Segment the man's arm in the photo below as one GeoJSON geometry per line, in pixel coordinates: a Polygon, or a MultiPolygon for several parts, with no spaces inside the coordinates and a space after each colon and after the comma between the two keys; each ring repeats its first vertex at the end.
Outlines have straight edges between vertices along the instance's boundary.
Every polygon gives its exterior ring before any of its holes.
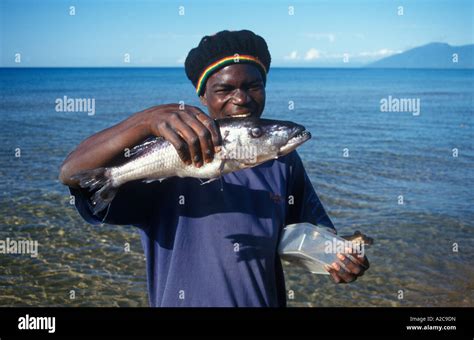
{"type": "MultiPolygon", "coordinates": [[[[305,170],[301,160],[296,151],[289,155],[295,157],[290,161],[292,167],[290,172],[289,189],[289,194],[294,195],[295,204],[290,207],[286,223],[295,223],[308,222],[313,224],[327,227],[336,233],[334,226],[317,195],[305,170]]],[[[370,265],[368,259],[362,254],[353,253],[350,248],[343,254],[336,254],[343,265],[335,262],[326,268],[335,283],[348,283],[354,281],[366,271],[370,265]]]]}
{"type": "Polygon", "coordinates": [[[61,166],[59,178],[62,183],[72,188],[78,188],[78,182],[69,178],[80,171],[108,166],[123,158],[124,149],[134,147],[150,135],[161,136],[173,144],[182,160],[188,164],[194,163],[198,167],[202,166],[203,161],[208,162],[212,161],[215,146],[220,144],[219,134],[213,120],[198,108],[191,106],[181,107],[177,104],[168,104],[154,107],[135,114],[118,124],[97,133],[84,140],[77,148],[68,155],[61,166]]]}

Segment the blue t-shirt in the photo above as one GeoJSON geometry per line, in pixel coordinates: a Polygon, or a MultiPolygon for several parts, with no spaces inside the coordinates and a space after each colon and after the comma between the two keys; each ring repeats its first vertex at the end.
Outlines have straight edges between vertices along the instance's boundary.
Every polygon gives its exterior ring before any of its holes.
{"type": "Polygon", "coordinates": [[[139,228],[146,258],[147,278],[150,305],[158,307],[207,306],[235,306],[248,307],[265,306],[276,307],[287,306],[283,271],[277,251],[278,241],[282,228],[288,224],[306,222],[333,227],[307,175],[298,153],[294,151],[287,155],[252,168],[224,175],[222,181],[218,180],[202,185],[198,179],[173,177],[160,182],[146,183],[139,181],[130,182],[122,185],[112,203],[104,221],[105,211],[95,216],[91,213],[90,194],[81,189],[70,189],[75,198],[76,207],[83,218],[89,223],[96,224],[104,223],[122,225],[133,225],[139,228]]]}

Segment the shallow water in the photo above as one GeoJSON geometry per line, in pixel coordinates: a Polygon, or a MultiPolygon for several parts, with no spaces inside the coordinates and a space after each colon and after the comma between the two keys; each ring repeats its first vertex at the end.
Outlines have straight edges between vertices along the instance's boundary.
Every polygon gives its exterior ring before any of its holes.
{"type": "MultiPolygon", "coordinates": [[[[313,134],[313,139],[298,149],[309,175],[339,233],[346,234],[358,229],[374,238],[376,243],[366,251],[372,268],[356,282],[349,285],[334,285],[327,276],[313,275],[293,267],[285,266],[287,289],[293,291],[294,297],[288,300],[290,306],[474,306],[473,177],[473,71],[456,70],[273,69],[268,78],[266,117],[292,120],[304,124],[313,134]],[[389,96],[421,99],[421,115],[415,116],[408,112],[380,112],[380,100],[389,96]],[[289,100],[294,101],[295,110],[288,110],[289,100]],[[453,157],[452,148],[459,149],[459,157],[453,157]],[[404,205],[398,204],[399,195],[403,195],[404,205]],[[342,157],[346,147],[350,157],[342,157]],[[453,251],[453,243],[458,244],[458,252],[453,251]]],[[[132,227],[103,225],[99,227],[84,223],[69,200],[69,192],[57,180],[59,166],[67,154],[84,138],[123,119],[132,113],[154,105],[182,100],[193,105],[199,104],[181,69],[0,69],[1,100],[0,199],[0,239],[31,239],[39,242],[38,256],[0,254],[0,306],[147,306],[145,263],[138,232],[132,227]],[[96,114],[56,112],[54,101],[65,96],[74,97],[96,98],[96,114]],[[15,157],[15,148],[21,148],[21,157],[15,157]]]]}

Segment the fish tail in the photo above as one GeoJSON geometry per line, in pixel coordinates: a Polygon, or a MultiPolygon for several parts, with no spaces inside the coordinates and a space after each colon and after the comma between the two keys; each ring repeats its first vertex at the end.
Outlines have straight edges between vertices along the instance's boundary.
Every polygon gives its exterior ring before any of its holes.
{"type": "Polygon", "coordinates": [[[93,213],[96,214],[106,208],[112,201],[118,191],[118,187],[115,187],[109,173],[108,168],[103,167],[95,169],[82,171],[71,177],[71,178],[79,181],[79,187],[88,189],[90,191],[98,189],[92,197],[93,213]]]}

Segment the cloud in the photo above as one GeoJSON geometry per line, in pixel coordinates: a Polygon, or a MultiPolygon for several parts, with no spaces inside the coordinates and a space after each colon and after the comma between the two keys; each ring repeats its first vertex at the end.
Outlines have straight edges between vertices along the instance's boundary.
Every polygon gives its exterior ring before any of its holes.
{"type": "Polygon", "coordinates": [[[314,60],[320,58],[320,52],[314,48],[311,48],[306,52],[305,57],[304,59],[308,61],[314,60]]]}
{"type": "Polygon", "coordinates": [[[361,52],[358,55],[358,56],[363,57],[385,57],[390,55],[402,53],[404,51],[398,50],[392,50],[384,48],[377,51],[361,52]]]}
{"type": "Polygon", "coordinates": [[[285,60],[296,60],[300,58],[298,55],[298,53],[295,49],[294,51],[292,51],[289,55],[285,56],[284,57],[285,60]]]}
{"type": "Polygon", "coordinates": [[[335,41],[336,37],[334,33],[304,33],[303,36],[309,39],[322,40],[327,40],[332,43],[333,42],[335,41]]]}
{"type": "Polygon", "coordinates": [[[374,51],[352,52],[347,51],[331,53],[331,52],[316,49],[315,47],[310,48],[304,53],[302,55],[296,50],[291,51],[289,54],[284,56],[283,59],[287,61],[300,62],[327,62],[342,61],[346,58],[350,58],[350,60],[357,60],[361,61],[366,59],[375,58],[380,58],[396,54],[402,53],[402,50],[393,50],[386,48],[374,51]]]}
{"type": "Polygon", "coordinates": [[[297,50],[294,50],[289,53],[289,55],[283,56],[284,60],[291,61],[297,61],[303,59],[306,61],[313,61],[317,59],[319,59],[325,56],[325,53],[314,48],[309,48],[304,55],[304,58],[302,58],[299,54],[297,50]]]}

